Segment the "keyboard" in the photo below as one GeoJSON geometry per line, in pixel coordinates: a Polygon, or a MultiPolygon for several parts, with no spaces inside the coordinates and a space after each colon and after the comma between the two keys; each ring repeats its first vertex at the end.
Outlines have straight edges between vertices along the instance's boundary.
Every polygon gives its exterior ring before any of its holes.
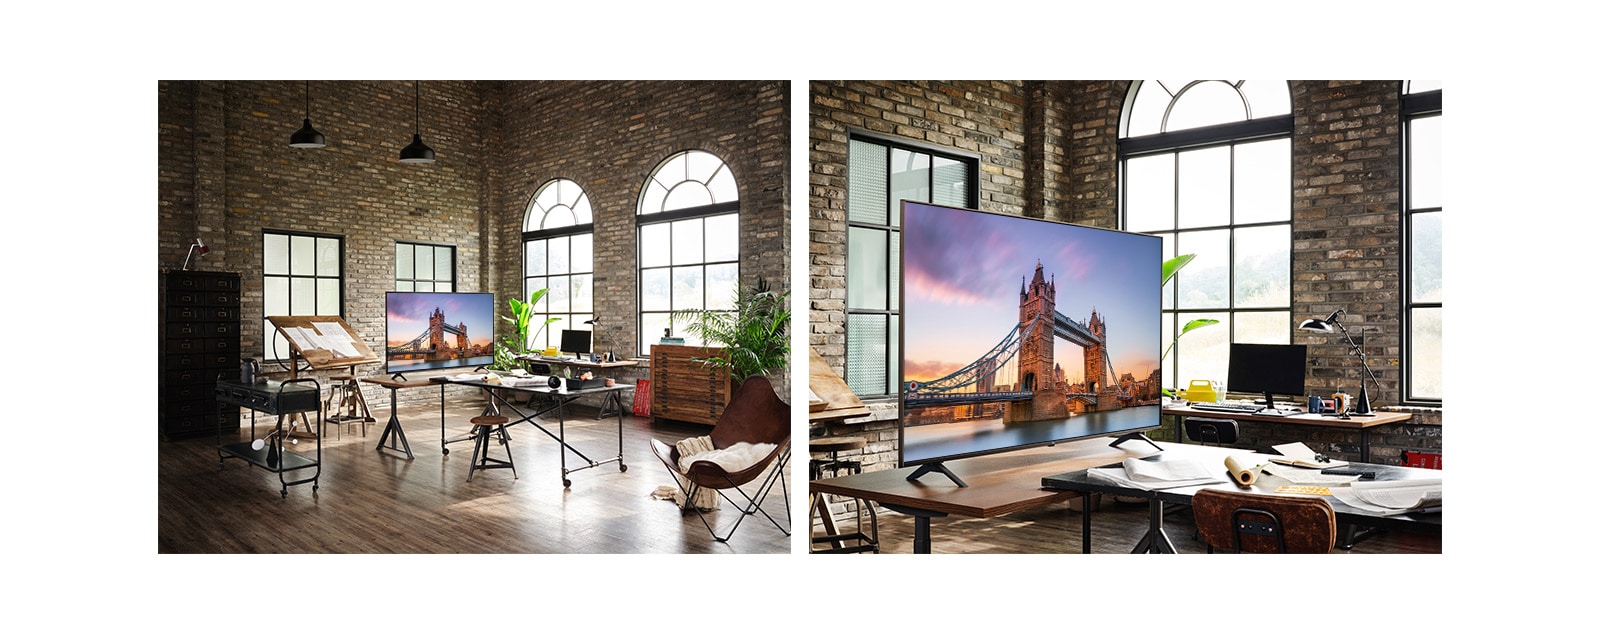
{"type": "Polygon", "coordinates": [[[1190,408],[1198,410],[1240,413],[1255,413],[1259,412],[1265,408],[1265,406],[1245,403],[1218,403],[1194,402],[1189,404],[1190,408]]]}

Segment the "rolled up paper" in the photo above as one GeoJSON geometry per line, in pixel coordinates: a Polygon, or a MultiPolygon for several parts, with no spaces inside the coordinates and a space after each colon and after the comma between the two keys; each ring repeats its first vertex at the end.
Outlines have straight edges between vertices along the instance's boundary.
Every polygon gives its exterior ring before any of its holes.
{"type": "Polygon", "coordinates": [[[1229,456],[1224,459],[1224,464],[1227,470],[1232,477],[1240,486],[1249,487],[1258,479],[1259,475],[1255,468],[1247,467],[1233,456],[1229,456]]]}

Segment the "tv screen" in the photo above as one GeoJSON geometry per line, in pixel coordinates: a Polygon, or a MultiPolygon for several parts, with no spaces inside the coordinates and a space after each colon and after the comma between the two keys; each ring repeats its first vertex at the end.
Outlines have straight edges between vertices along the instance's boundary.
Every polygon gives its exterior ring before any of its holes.
{"type": "Polygon", "coordinates": [[[579,354],[589,354],[591,351],[591,332],[580,330],[563,330],[560,342],[560,351],[568,353],[579,354]]]}
{"type": "Polygon", "coordinates": [[[915,202],[902,202],[900,333],[901,394],[900,449],[903,467],[1090,437],[1128,434],[1160,425],[1161,286],[1162,246],[1159,237],[915,202]]]}
{"type": "Polygon", "coordinates": [[[1226,389],[1233,392],[1262,393],[1271,408],[1272,395],[1304,395],[1307,353],[1307,346],[1300,344],[1253,344],[1235,343],[1230,345],[1226,389]]]}
{"type": "Polygon", "coordinates": [[[493,344],[494,298],[492,293],[396,292],[386,294],[386,372],[394,373],[487,365],[494,361],[493,344]]]}

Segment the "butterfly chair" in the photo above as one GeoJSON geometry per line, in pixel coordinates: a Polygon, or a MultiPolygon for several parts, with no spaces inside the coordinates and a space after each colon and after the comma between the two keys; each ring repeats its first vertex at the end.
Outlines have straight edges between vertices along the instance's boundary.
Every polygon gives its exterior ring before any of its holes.
{"type": "Polygon", "coordinates": [[[789,406],[777,397],[769,380],[761,376],[753,376],[746,379],[734,392],[709,435],[714,450],[724,450],[741,443],[774,445],[773,449],[748,466],[730,472],[713,460],[693,460],[685,468],[681,466],[678,448],[656,439],[651,440],[652,450],[672,474],[676,483],[716,541],[726,543],[745,517],[760,512],[787,537],[788,495],[783,470],[789,458],[790,423],[789,406]],[[740,516],[724,536],[718,536],[703,512],[694,502],[696,492],[703,488],[717,491],[722,499],[739,508],[740,516]],[[781,484],[784,492],[786,523],[780,523],[760,507],[773,484],[781,484]],[[743,486],[757,480],[771,466],[770,474],[758,483],[754,495],[744,492],[743,486]],[[744,498],[744,507],[729,497],[728,491],[734,491],[744,498]]]}
{"type": "Polygon", "coordinates": [[[1194,495],[1191,504],[1198,529],[1210,552],[1217,550],[1239,553],[1331,553],[1335,544],[1336,526],[1334,511],[1328,502],[1320,498],[1246,493],[1216,489],[1203,489],[1194,495]]]}

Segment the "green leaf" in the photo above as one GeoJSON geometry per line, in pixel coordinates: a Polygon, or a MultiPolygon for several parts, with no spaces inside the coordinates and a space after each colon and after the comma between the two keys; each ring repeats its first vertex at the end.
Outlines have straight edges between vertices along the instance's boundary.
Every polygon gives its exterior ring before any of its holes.
{"type": "Polygon", "coordinates": [[[1178,335],[1180,336],[1198,328],[1218,324],[1220,320],[1212,319],[1194,319],[1185,324],[1178,335]]]}
{"type": "Polygon", "coordinates": [[[1196,256],[1195,254],[1186,254],[1175,257],[1164,262],[1162,268],[1162,285],[1164,286],[1183,268],[1193,260],[1196,256]]]}

